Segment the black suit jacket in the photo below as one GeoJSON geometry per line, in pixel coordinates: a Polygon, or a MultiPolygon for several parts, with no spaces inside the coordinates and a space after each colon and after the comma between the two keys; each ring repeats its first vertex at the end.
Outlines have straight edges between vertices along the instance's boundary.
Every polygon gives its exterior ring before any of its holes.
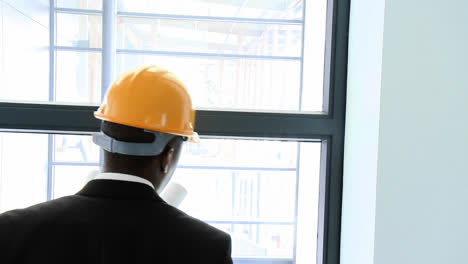
{"type": "Polygon", "coordinates": [[[76,195],[64,197],[23,209],[10,211],[0,215],[0,263],[103,263],[190,263],[217,264],[232,263],[231,254],[231,241],[229,235],[189,216],[164,202],[150,186],[139,183],[109,180],[92,180],[76,195]]]}

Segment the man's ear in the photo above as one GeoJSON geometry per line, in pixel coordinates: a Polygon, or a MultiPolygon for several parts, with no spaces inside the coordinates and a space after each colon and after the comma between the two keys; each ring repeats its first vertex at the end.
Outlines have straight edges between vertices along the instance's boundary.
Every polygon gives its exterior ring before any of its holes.
{"type": "Polygon", "coordinates": [[[175,151],[176,150],[172,147],[168,147],[164,153],[162,157],[161,164],[161,169],[165,174],[168,173],[169,169],[170,168],[172,164],[175,151]]]}

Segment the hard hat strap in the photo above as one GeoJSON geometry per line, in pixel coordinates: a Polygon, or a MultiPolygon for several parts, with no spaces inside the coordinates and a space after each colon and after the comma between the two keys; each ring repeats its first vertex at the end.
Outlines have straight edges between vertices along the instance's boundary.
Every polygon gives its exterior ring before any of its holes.
{"type": "Polygon", "coordinates": [[[117,153],[126,155],[139,156],[156,156],[162,153],[167,145],[176,135],[169,134],[147,130],[145,132],[155,134],[155,140],[151,143],[140,143],[128,142],[120,141],[111,137],[107,135],[102,132],[93,134],[93,142],[101,147],[105,150],[112,153],[117,153]]]}

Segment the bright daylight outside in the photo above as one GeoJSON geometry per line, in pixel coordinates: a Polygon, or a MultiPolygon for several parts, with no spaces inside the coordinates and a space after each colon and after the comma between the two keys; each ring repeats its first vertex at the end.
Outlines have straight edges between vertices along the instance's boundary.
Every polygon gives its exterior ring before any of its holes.
{"type": "MultiPolygon", "coordinates": [[[[301,112],[322,111],[326,12],[326,1],[278,0],[181,0],[177,1],[141,0],[117,0],[116,35],[116,75],[139,65],[154,64],[169,69],[182,79],[187,86],[196,109],[274,112],[301,112]]],[[[173,178],[189,191],[179,208],[187,213],[231,234],[234,261],[259,261],[285,263],[315,263],[318,200],[321,142],[275,140],[212,138],[203,137],[200,144],[185,144],[179,166],[173,178]]],[[[102,0],[57,0],[51,10],[49,0],[27,1],[6,0],[1,2],[1,33],[0,100],[5,101],[23,102],[27,101],[99,105],[103,95],[101,87],[101,56],[103,49],[102,0]],[[33,72],[29,79],[21,76],[25,69],[33,72]],[[50,46],[50,30],[54,31],[54,45],[50,46]],[[48,23],[51,11],[55,17],[53,26],[48,23]],[[54,55],[51,61],[50,50],[54,55]]],[[[100,153],[88,135],[35,134],[2,132],[0,136],[0,212],[29,206],[36,203],[75,193],[91,179],[93,172],[99,169],[100,153]],[[25,160],[32,161],[30,166],[23,166],[25,160]]]]}

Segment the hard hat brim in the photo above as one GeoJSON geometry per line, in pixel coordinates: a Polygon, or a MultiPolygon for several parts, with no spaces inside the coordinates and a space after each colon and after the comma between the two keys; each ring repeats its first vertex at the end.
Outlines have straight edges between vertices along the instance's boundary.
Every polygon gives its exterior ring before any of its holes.
{"type": "Polygon", "coordinates": [[[189,137],[188,138],[188,142],[193,143],[200,143],[200,138],[198,134],[199,133],[193,132],[193,135],[189,137]]]}
{"type": "Polygon", "coordinates": [[[160,131],[156,129],[153,127],[147,126],[149,127],[142,127],[141,124],[134,124],[129,122],[125,122],[121,120],[116,120],[107,116],[104,115],[97,111],[94,114],[95,118],[106,121],[123,125],[133,127],[150,130],[152,131],[165,133],[188,138],[188,142],[193,143],[200,143],[200,138],[198,134],[199,133],[194,132],[188,133],[183,133],[180,131],[160,131]]]}

